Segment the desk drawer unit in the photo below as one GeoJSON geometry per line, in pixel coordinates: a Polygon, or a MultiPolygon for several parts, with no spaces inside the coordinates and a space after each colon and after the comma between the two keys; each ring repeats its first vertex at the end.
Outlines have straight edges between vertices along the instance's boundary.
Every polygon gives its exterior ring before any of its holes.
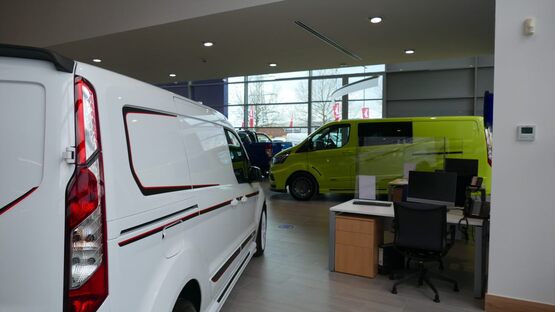
{"type": "Polygon", "coordinates": [[[339,272],[368,277],[375,277],[378,269],[378,246],[383,242],[383,230],[382,223],[380,218],[351,214],[336,215],[336,225],[335,266],[335,270],[339,272]]]}

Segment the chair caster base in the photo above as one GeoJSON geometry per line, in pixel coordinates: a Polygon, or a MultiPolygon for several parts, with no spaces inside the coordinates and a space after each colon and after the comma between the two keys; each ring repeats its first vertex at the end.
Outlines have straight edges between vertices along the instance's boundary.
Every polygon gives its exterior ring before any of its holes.
{"type": "Polygon", "coordinates": [[[459,289],[458,285],[455,285],[453,289],[454,292],[459,292],[460,289],[459,289]]]}
{"type": "Polygon", "coordinates": [[[433,301],[437,303],[441,302],[440,301],[439,297],[440,296],[436,295],[433,301]]]}
{"type": "Polygon", "coordinates": [[[397,294],[397,289],[395,288],[394,287],[391,291],[392,294],[397,294]]]}

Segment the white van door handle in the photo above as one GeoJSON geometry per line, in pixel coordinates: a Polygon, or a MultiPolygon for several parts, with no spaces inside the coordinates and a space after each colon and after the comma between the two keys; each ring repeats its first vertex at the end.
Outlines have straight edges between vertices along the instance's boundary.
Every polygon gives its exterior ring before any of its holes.
{"type": "Polygon", "coordinates": [[[164,227],[162,233],[162,238],[163,240],[166,236],[166,231],[170,228],[179,224],[183,222],[183,220],[177,220],[177,221],[170,224],[164,227]]]}
{"type": "Polygon", "coordinates": [[[243,195],[241,198],[241,202],[246,203],[248,200],[247,196],[243,195]]]}
{"type": "Polygon", "coordinates": [[[230,205],[233,206],[237,206],[239,203],[239,201],[235,198],[231,200],[230,205]]]}

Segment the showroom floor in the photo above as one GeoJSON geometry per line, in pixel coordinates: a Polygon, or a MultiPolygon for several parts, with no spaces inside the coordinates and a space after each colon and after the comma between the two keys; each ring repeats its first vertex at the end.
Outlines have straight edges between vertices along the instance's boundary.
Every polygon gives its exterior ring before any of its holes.
{"type": "Polygon", "coordinates": [[[281,194],[267,191],[268,203],[268,232],[267,247],[263,257],[253,258],[222,309],[223,312],[257,311],[278,311],[282,312],[305,311],[417,311],[480,311],[483,304],[482,300],[473,299],[472,291],[473,246],[459,241],[451,250],[445,262],[446,266],[445,274],[458,280],[461,290],[456,294],[446,283],[434,282],[440,294],[441,303],[432,302],[432,291],[424,287],[416,287],[416,282],[398,287],[398,295],[389,293],[392,283],[387,276],[381,276],[371,279],[328,271],[328,208],[350,198],[343,196],[320,196],[315,200],[307,202],[294,201],[288,194],[281,194]]]}

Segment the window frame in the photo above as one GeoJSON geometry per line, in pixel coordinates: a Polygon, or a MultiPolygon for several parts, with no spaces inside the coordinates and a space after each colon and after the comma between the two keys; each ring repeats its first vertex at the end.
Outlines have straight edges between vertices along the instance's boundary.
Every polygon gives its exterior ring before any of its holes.
{"type": "Polygon", "coordinates": [[[228,144],[227,145],[230,154],[230,158],[234,176],[236,177],[238,183],[249,183],[249,170],[251,166],[250,158],[247,153],[242,141],[237,133],[232,129],[223,126],[225,136],[228,144]],[[243,176],[239,177],[234,166],[234,159],[232,156],[233,151],[231,150],[231,146],[235,147],[239,147],[242,151],[245,156],[241,159],[235,162],[243,161],[243,176]],[[231,139],[235,139],[239,145],[233,145],[230,142],[230,137],[231,135],[231,139]]]}

